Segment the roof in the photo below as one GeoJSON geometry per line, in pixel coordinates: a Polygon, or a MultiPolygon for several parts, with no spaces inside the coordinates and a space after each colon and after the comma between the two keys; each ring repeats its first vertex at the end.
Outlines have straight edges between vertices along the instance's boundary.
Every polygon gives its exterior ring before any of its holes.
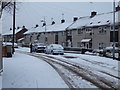
{"type": "MultiPolygon", "coordinates": [[[[73,25],[69,26],[70,27],[66,29],[73,29],[85,27],[90,27],[104,25],[112,25],[113,23],[113,12],[109,12],[107,13],[98,14],[91,18],[90,16],[83,17],[78,19],[73,25]]],[[[118,23],[118,13],[120,13],[120,11],[116,12],[115,13],[115,23],[118,23]]]]}
{"type": "MultiPolygon", "coordinates": [[[[46,32],[55,32],[58,31],[56,32],[61,31],[65,31],[67,27],[71,25],[73,22],[69,23],[65,23],[59,24],[50,25],[46,25],[46,32]]],[[[34,28],[29,29],[25,34],[27,34],[39,32],[45,32],[45,25],[44,27],[40,27],[34,28]]]]}
{"type": "MultiPolygon", "coordinates": [[[[11,30],[7,32],[1,35],[12,35],[13,34],[13,30],[11,30]]],[[[15,30],[15,34],[22,30],[22,28],[15,30]]]]}
{"type": "Polygon", "coordinates": [[[82,43],[89,42],[90,42],[91,39],[82,39],[81,41],[82,43]]]}

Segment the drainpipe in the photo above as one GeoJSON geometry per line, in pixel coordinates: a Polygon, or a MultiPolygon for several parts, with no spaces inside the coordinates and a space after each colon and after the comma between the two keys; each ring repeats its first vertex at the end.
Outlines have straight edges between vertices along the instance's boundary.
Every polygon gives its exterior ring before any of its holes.
{"type": "Polygon", "coordinates": [[[113,59],[115,59],[115,0],[113,2],[113,59]]]}

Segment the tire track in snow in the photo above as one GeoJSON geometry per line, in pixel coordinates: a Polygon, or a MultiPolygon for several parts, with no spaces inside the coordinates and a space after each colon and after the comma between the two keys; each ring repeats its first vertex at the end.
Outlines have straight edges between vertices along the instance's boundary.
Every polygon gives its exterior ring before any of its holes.
{"type": "MultiPolygon", "coordinates": [[[[50,64],[55,68],[56,68],[56,71],[58,68],[59,72],[61,72],[62,73],[59,68],[60,67],[56,67],[57,64],[60,65],[71,72],[74,73],[79,76],[88,81],[92,83],[96,86],[102,89],[108,88],[117,89],[118,87],[116,84],[116,82],[113,82],[103,77],[99,76],[91,71],[86,69],[87,68],[85,68],[81,66],[79,66],[73,63],[61,60],[62,59],[57,59],[53,57],[46,55],[38,55],[31,53],[33,54],[30,53],[26,53],[28,54],[35,57],[40,58],[41,58],[50,64]]],[[[68,82],[69,84],[73,83],[68,80],[65,80],[65,82],[68,82]]],[[[74,87],[75,86],[69,85],[70,87],[74,87]]]]}

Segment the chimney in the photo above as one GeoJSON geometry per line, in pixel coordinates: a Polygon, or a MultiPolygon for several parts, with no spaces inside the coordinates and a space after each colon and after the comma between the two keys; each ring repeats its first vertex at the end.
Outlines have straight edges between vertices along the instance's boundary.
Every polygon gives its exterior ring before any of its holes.
{"type": "Polygon", "coordinates": [[[17,28],[18,29],[20,29],[19,25],[17,28]]]}
{"type": "Polygon", "coordinates": [[[10,28],[10,32],[12,29],[13,28],[10,28]]]}
{"type": "Polygon", "coordinates": [[[46,26],[46,23],[44,21],[43,26],[46,26]]]}
{"type": "Polygon", "coordinates": [[[21,27],[24,29],[25,29],[25,26],[21,27]]]}
{"type": "Polygon", "coordinates": [[[73,22],[77,21],[78,19],[78,17],[73,17],[73,22]]]}
{"type": "Polygon", "coordinates": [[[63,19],[62,18],[61,23],[65,23],[65,20],[63,19]]]}
{"type": "Polygon", "coordinates": [[[40,25],[36,24],[35,28],[40,27],[38,26],[40,25]]]}
{"type": "Polygon", "coordinates": [[[53,20],[51,25],[54,25],[55,24],[55,20],[54,22],[53,20]]]}
{"type": "Polygon", "coordinates": [[[120,7],[119,4],[116,8],[116,11],[120,11],[120,7]]]}
{"type": "Polygon", "coordinates": [[[91,13],[91,18],[95,16],[95,15],[98,13],[94,11],[92,12],[91,13]]]}

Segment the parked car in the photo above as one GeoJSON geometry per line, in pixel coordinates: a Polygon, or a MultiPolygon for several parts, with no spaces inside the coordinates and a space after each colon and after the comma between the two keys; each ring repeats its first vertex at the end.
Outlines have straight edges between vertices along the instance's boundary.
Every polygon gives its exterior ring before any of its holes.
{"type": "Polygon", "coordinates": [[[32,48],[33,52],[40,52],[44,53],[45,51],[46,45],[43,43],[36,43],[34,44],[33,45],[33,50],[32,48]]]}
{"type": "Polygon", "coordinates": [[[48,54],[59,54],[63,55],[64,53],[64,49],[61,45],[57,44],[51,44],[47,46],[45,50],[45,53],[48,54]]]}

